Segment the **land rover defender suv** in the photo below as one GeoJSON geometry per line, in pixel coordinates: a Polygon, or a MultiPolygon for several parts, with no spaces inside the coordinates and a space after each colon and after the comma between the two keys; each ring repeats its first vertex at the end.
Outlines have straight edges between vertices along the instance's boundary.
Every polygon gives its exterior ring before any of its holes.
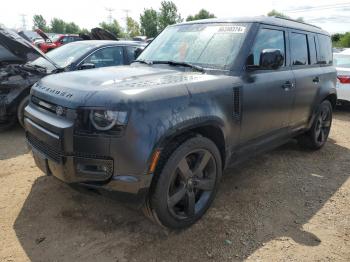
{"type": "Polygon", "coordinates": [[[25,111],[25,121],[26,135],[37,165],[44,172],[72,185],[82,185],[106,192],[115,191],[136,201],[145,213],[163,226],[179,229],[192,225],[205,213],[214,199],[223,170],[251,156],[278,146],[295,137],[301,146],[316,150],[324,146],[330,131],[332,120],[332,110],[336,103],[336,71],[332,64],[331,35],[315,26],[279,18],[258,17],[254,18],[203,20],[169,26],[159,36],[155,38],[134,63],[129,66],[101,68],[77,72],[69,72],[45,77],[35,84],[31,91],[31,100],[25,111]]]}

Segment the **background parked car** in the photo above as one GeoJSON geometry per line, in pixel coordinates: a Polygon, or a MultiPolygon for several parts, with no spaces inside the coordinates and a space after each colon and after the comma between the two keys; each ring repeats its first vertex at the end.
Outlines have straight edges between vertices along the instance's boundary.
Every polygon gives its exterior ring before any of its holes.
{"type": "Polygon", "coordinates": [[[29,100],[30,87],[41,78],[49,74],[69,71],[111,66],[126,65],[131,63],[145,46],[146,44],[138,42],[130,41],[93,40],[76,42],[65,45],[52,51],[46,55],[17,34],[9,30],[0,28],[0,130],[5,130],[12,126],[18,120],[23,126],[23,111],[29,100]]]}
{"type": "Polygon", "coordinates": [[[79,41],[83,40],[84,39],[78,36],[80,35],[70,34],[56,34],[51,38],[41,30],[37,28],[36,32],[46,41],[38,43],[37,47],[39,47],[41,51],[45,53],[50,51],[65,44],[72,42],[79,41]]]}
{"type": "Polygon", "coordinates": [[[336,66],[337,72],[337,76],[338,80],[337,83],[337,87],[338,101],[341,103],[346,104],[350,104],[350,50],[347,50],[340,53],[334,53],[334,65],[336,66]]]}

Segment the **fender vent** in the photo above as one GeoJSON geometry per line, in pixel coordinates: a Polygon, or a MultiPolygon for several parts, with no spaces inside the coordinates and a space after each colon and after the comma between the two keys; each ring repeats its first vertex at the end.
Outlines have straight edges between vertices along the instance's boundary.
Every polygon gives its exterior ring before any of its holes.
{"type": "Polygon", "coordinates": [[[240,122],[241,120],[241,106],[242,108],[241,101],[241,87],[234,87],[233,90],[233,116],[234,120],[240,122]]]}

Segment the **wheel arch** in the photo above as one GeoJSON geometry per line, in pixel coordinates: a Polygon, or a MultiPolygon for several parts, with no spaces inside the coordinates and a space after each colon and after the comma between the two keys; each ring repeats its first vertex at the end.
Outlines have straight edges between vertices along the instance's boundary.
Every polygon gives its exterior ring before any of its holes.
{"type": "Polygon", "coordinates": [[[227,154],[226,149],[226,137],[224,129],[224,121],[217,117],[200,117],[182,122],[173,127],[160,138],[153,151],[153,152],[158,149],[161,151],[174,141],[178,139],[181,141],[195,135],[200,135],[205,137],[209,139],[214,142],[218,149],[220,153],[222,160],[222,166],[225,166],[227,154]]]}

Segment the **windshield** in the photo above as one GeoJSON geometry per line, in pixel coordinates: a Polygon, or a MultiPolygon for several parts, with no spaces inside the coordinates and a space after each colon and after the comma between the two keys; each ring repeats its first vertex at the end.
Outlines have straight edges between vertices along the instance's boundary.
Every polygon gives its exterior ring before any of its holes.
{"type": "MultiPolygon", "coordinates": [[[[64,45],[49,52],[45,55],[48,57],[58,66],[62,68],[63,68],[69,65],[81,57],[88,52],[95,48],[95,45],[85,43],[82,41],[80,42],[76,42],[64,45]]],[[[41,57],[31,62],[31,64],[36,65],[47,68],[50,71],[54,70],[55,68],[52,64],[42,57],[41,57]]]]}
{"type": "Polygon", "coordinates": [[[52,34],[54,35],[50,35],[49,37],[51,40],[51,41],[55,42],[62,36],[59,34],[52,34]]]}
{"type": "Polygon", "coordinates": [[[350,55],[344,55],[338,54],[334,54],[334,65],[337,67],[346,68],[350,68],[350,55]]]}
{"type": "Polygon", "coordinates": [[[234,61],[239,51],[247,31],[247,25],[241,24],[231,24],[188,24],[168,27],[152,42],[138,58],[138,60],[144,60],[148,62],[157,61],[168,61],[183,62],[201,66],[206,68],[221,69],[227,69],[234,61]]]}

